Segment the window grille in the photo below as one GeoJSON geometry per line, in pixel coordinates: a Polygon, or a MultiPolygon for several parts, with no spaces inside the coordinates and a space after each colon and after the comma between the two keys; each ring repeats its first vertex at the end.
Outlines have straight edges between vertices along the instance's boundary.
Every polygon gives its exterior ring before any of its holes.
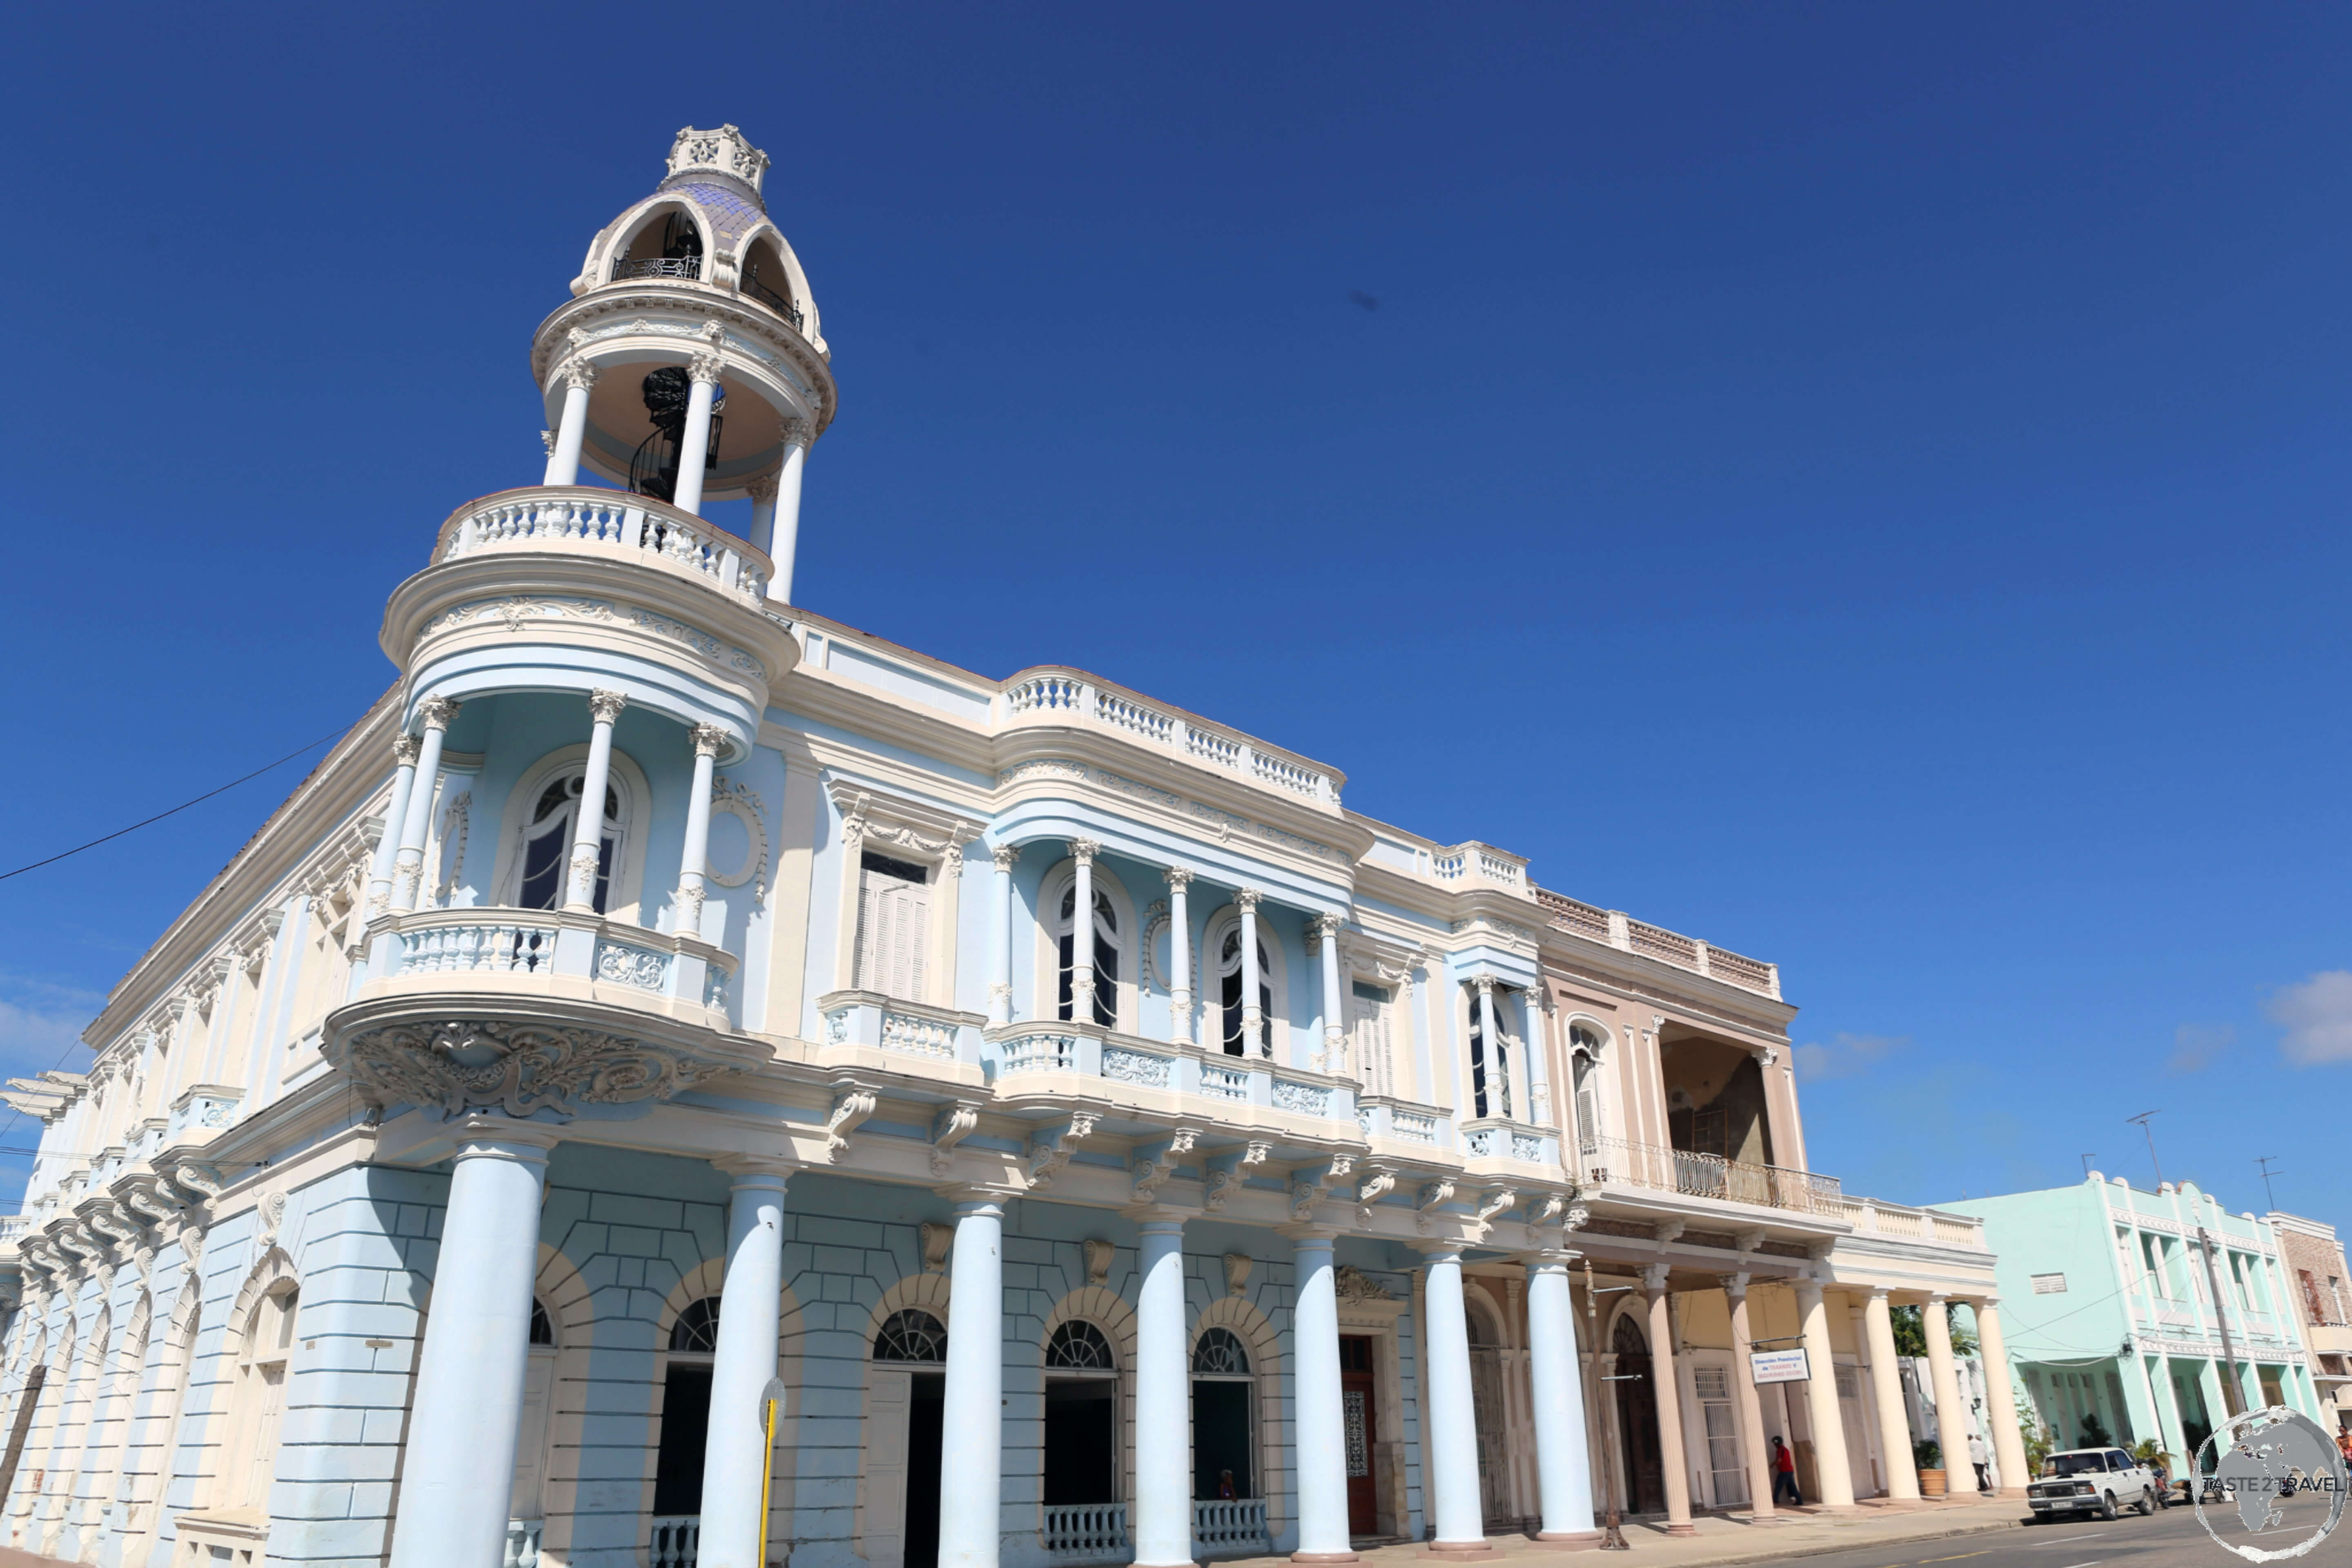
{"type": "Polygon", "coordinates": [[[887,1362],[943,1364],[947,1358],[947,1331],[935,1316],[919,1309],[901,1309],[886,1321],[877,1332],[873,1350],[874,1360],[887,1362]]]}
{"type": "Polygon", "coordinates": [[[1247,1352],[1236,1335],[1224,1328],[1211,1328],[1203,1332],[1195,1347],[1192,1373],[1205,1376],[1247,1376],[1250,1371],[1247,1352]]]}
{"type": "Polygon", "coordinates": [[[715,1352],[720,1304],[719,1296],[712,1295],[695,1300],[682,1311],[671,1329],[668,1348],[673,1352],[715,1352]]]}
{"type": "Polygon", "coordinates": [[[1116,1371],[1111,1347],[1099,1330],[1090,1323],[1074,1320],[1057,1327],[1048,1343],[1045,1364],[1051,1370],[1097,1372],[1116,1371]]]}

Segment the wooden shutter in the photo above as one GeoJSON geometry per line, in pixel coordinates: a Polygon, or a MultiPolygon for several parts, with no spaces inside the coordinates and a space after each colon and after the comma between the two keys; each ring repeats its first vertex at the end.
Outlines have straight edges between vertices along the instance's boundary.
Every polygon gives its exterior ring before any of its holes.
{"type": "Polygon", "coordinates": [[[868,1568],[901,1568],[904,1554],[908,1433],[912,1373],[877,1366],[869,1368],[866,1441],[866,1469],[864,1502],[864,1547],[868,1568]]]}
{"type": "Polygon", "coordinates": [[[923,1002],[924,952],[928,936],[929,887],[869,868],[861,872],[856,986],[904,1000],[923,1002]]]}
{"type": "Polygon", "coordinates": [[[537,1350],[529,1357],[510,1493],[510,1517],[529,1521],[541,1519],[550,1397],[556,1356],[551,1352],[537,1350]]]}
{"type": "Polygon", "coordinates": [[[1351,1026],[1360,1076],[1367,1093],[1387,1096],[1394,1093],[1390,1034],[1388,1002],[1364,994],[1372,987],[1359,985],[1350,999],[1351,1026]]]}

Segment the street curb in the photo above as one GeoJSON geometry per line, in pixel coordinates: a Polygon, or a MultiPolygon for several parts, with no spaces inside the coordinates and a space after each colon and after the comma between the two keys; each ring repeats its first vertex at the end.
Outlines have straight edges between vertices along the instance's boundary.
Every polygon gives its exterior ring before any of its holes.
{"type": "Polygon", "coordinates": [[[1893,1548],[1915,1542],[1927,1542],[2022,1527],[2022,1521],[2016,1518],[1955,1527],[1927,1534],[1904,1534],[1863,1541],[1818,1542],[1773,1551],[1759,1551],[1737,1556],[1707,1558],[1675,1564],[1673,1568],[1739,1568],[1743,1565],[1776,1562],[1880,1547],[1893,1548]]]}

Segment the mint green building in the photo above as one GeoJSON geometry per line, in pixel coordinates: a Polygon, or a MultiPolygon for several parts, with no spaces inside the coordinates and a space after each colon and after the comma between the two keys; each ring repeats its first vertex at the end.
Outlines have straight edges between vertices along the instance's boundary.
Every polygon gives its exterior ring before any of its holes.
{"type": "Polygon", "coordinates": [[[2319,1419],[2322,1410],[2294,1321],[2278,1238],[2269,1224],[2252,1214],[2231,1215],[2192,1184],[2163,1184],[2153,1194],[2094,1173],[2077,1185],[1937,1205],[1983,1219],[1986,1243],[1994,1252],[2014,1385],[2063,1449],[2155,1437],[2175,1458],[2175,1474],[2216,1426],[2238,1410],[2284,1404],[2319,1419]]]}

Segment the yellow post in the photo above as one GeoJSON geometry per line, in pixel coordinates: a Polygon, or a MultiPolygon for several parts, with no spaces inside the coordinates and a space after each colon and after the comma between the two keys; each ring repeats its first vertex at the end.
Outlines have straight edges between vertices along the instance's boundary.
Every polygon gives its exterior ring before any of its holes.
{"type": "Polygon", "coordinates": [[[758,1568],[766,1568],[766,1550],[768,1527],[770,1516],[770,1496],[772,1476],[774,1431],[778,1400],[771,1390],[765,1399],[765,1446],[764,1449],[759,1542],[758,1568]]]}

